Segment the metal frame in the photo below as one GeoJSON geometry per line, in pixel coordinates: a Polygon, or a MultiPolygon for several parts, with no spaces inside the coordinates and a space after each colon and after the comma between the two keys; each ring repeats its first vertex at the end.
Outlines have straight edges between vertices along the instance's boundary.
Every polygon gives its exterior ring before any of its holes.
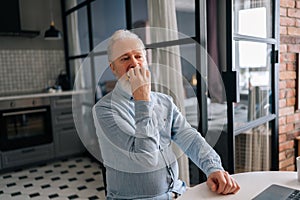
{"type": "MultiPolygon", "coordinates": [[[[227,29],[228,33],[227,38],[227,52],[232,52],[232,41],[244,41],[259,42],[272,45],[271,64],[271,77],[273,77],[271,84],[272,92],[272,99],[274,100],[272,104],[272,108],[273,114],[263,117],[253,121],[249,122],[242,127],[234,129],[233,124],[234,120],[233,115],[233,110],[232,103],[235,101],[228,101],[228,132],[232,140],[233,145],[234,143],[234,136],[244,131],[265,123],[271,122],[272,131],[271,140],[271,170],[279,170],[279,160],[278,156],[279,152],[278,141],[278,84],[278,66],[279,68],[278,60],[279,38],[279,26],[276,25],[279,24],[279,13],[280,5],[279,0],[272,0],[272,12],[274,15],[272,18],[272,38],[260,38],[256,37],[237,34],[232,33],[232,26],[231,22],[232,10],[232,1],[228,1],[226,6],[227,18],[227,29]]],[[[230,149],[229,155],[230,153],[233,158],[231,161],[233,165],[230,165],[230,171],[233,171],[234,169],[234,149],[230,149]]],[[[233,66],[232,59],[232,54],[227,55],[227,66],[233,66]]],[[[233,72],[231,69],[226,69],[230,71],[233,72]]],[[[226,86],[226,78],[224,81],[226,86]]],[[[236,89],[239,86],[235,85],[236,89]]]]}
{"type": "Polygon", "coordinates": [[[206,23],[207,19],[206,8],[206,1],[199,1],[195,0],[195,39],[198,44],[196,47],[196,55],[201,55],[196,57],[197,80],[201,80],[197,82],[197,96],[199,108],[200,112],[198,117],[199,117],[198,131],[203,134],[207,132],[208,127],[207,116],[207,87],[205,78],[207,77],[207,53],[203,52],[203,50],[207,50],[207,34],[206,23]]]}
{"type": "Polygon", "coordinates": [[[279,170],[279,146],[278,125],[279,125],[278,121],[279,113],[278,108],[279,90],[278,86],[279,78],[279,70],[278,51],[280,43],[280,26],[277,26],[281,23],[279,21],[280,5],[280,1],[278,0],[273,0],[273,10],[272,10],[275,16],[273,18],[273,37],[278,41],[272,46],[273,48],[273,52],[275,53],[273,56],[273,69],[272,76],[273,74],[272,87],[273,88],[272,95],[274,101],[272,105],[272,110],[274,110],[276,117],[273,122],[272,125],[273,133],[271,139],[272,144],[271,149],[272,147],[271,164],[271,170],[279,170]]]}

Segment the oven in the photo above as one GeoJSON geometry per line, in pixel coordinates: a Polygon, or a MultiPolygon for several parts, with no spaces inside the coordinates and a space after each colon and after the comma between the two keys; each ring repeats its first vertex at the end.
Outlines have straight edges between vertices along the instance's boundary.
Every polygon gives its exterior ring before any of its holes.
{"type": "Polygon", "coordinates": [[[23,99],[0,101],[0,150],[5,151],[23,148],[38,145],[50,143],[53,141],[51,120],[50,99],[48,98],[30,98],[26,99],[23,99]]]}

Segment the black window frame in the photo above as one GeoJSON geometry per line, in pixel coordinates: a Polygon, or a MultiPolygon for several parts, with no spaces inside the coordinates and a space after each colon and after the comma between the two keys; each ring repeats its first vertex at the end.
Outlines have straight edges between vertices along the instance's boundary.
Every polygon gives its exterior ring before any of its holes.
{"type": "MultiPolygon", "coordinates": [[[[274,40],[269,40],[272,44],[273,58],[273,69],[272,73],[274,77],[272,81],[272,93],[274,101],[272,105],[272,110],[274,110],[274,114],[272,117],[259,119],[259,121],[251,122],[245,127],[242,128],[242,130],[251,128],[259,123],[268,122],[273,120],[272,127],[272,157],[271,170],[278,170],[279,166],[278,153],[278,105],[277,101],[278,97],[278,59],[276,60],[276,55],[278,58],[279,38],[279,27],[275,25],[279,23],[279,0],[274,0],[273,10],[274,14],[273,20],[274,26],[273,25],[274,40]]],[[[152,49],[177,45],[192,44],[199,44],[207,50],[207,26],[206,5],[208,0],[195,0],[195,36],[187,38],[145,45],[147,49],[152,49]]],[[[92,51],[94,47],[93,40],[92,14],[91,5],[95,0],[86,0],[74,7],[66,10],[65,0],[61,0],[62,16],[64,39],[66,71],[72,87],[74,81],[71,75],[70,62],[77,59],[85,59],[90,54],[69,55],[69,51],[67,23],[67,16],[77,10],[85,7],[87,10],[87,17],[89,44],[89,50],[92,51]]],[[[197,73],[197,80],[197,97],[200,112],[198,118],[199,122],[198,129],[199,133],[206,133],[208,125],[207,124],[207,87],[202,77],[206,75],[207,58],[201,52],[202,50],[196,46],[196,55],[200,55],[203,57],[196,56],[196,68],[199,73],[197,73]]],[[[233,103],[235,99],[230,99],[227,103],[227,114],[228,120],[226,146],[228,152],[226,164],[226,170],[230,173],[234,173],[234,144],[234,137],[240,130],[235,130],[233,125],[234,123],[233,103]]],[[[233,36],[232,30],[232,1],[226,1],[226,36],[226,51],[228,52],[232,52],[232,45],[233,37],[237,39],[245,39],[244,36],[237,35],[233,36]]],[[[226,90],[227,97],[235,97],[237,92],[232,90],[232,79],[229,83],[228,78],[235,76],[235,72],[228,68],[227,72],[222,75],[226,90]]],[[[132,29],[132,17],[131,0],[122,0],[125,1],[126,25],[126,29],[132,29]]],[[[228,66],[232,66],[232,54],[228,53],[226,57],[227,58],[226,65],[228,66]]],[[[106,55],[105,51],[101,52],[95,52],[94,55],[106,55]]],[[[95,79],[93,75],[92,79],[93,88],[95,88],[95,79]]],[[[245,38],[250,40],[252,38],[245,38]]]]}

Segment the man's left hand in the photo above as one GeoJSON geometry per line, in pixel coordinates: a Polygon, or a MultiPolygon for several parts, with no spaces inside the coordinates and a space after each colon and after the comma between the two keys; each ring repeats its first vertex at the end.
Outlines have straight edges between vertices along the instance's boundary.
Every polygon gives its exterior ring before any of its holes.
{"type": "Polygon", "coordinates": [[[234,194],[238,192],[240,188],[240,187],[236,181],[230,176],[228,172],[224,171],[217,171],[212,173],[208,176],[207,183],[207,184],[211,191],[215,192],[219,194],[234,194]]]}
{"type": "Polygon", "coordinates": [[[138,66],[134,68],[131,68],[128,72],[129,77],[129,82],[130,82],[133,95],[134,99],[137,101],[142,100],[146,101],[150,101],[151,83],[151,76],[150,72],[147,68],[143,66],[143,67],[138,66]]]}

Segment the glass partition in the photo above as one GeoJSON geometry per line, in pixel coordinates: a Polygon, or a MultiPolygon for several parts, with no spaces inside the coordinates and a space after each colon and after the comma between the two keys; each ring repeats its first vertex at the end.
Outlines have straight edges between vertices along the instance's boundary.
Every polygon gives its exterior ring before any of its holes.
{"type": "Polygon", "coordinates": [[[234,110],[235,128],[242,126],[249,122],[271,114],[271,103],[272,101],[271,96],[272,92],[271,87],[271,63],[270,58],[271,46],[264,43],[251,42],[241,41],[235,41],[236,50],[235,55],[236,55],[235,62],[235,68],[239,73],[239,84],[238,88],[240,96],[240,101],[234,105],[234,110]]]}
{"type": "Polygon", "coordinates": [[[109,66],[107,55],[102,55],[104,56],[96,56],[94,57],[95,63],[95,70],[96,90],[96,100],[97,100],[111,91],[112,91],[117,81],[111,70],[109,66]]]}
{"type": "Polygon", "coordinates": [[[272,128],[271,123],[267,122],[256,127],[244,132],[239,134],[240,135],[235,136],[235,173],[238,173],[252,171],[269,171],[271,166],[271,140],[272,128]]]}
{"type": "Polygon", "coordinates": [[[158,6],[155,1],[147,0],[131,0],[132,18],[132,27],[135,28],[152,27],[163,28],[162,32],[165,32],[165,28],[171,30],[168,38],[158,37],[154,40],[150,40],[145,36],[144,29],[141,33],[137,32],[137,33],[146,44],[150,44],[154,42],[163,42],[180,39],[186,38],[195,37],[195,0],[180,0],[174,1],[174,7],[168,4],[169,2],[165,1],[161,1],[158,6]],[[167,17],[171,15],[173,17],[167,17]],[[178,31],[181,34],[177,34],[178,31]]]}
{"type": "Polygon", "coordinates": [[[108,39],[116,30],[121,29],[125,29],[126,27],[125,1],[115,0],[111,0],[107,1],[103,0],[99,0],[91,3],[92,24],[93,36],[92,41],[93,39],[93,46],[95,47],[101,42],[104,40],[108,39]]]}
{"type": "Polygon", "coordinates": [[[258,37],[267,38],[272,38],[272,15],[273,17],[272,9],[273,5],[271,0],[261,0],[257,1],[252,0],[246,1],[235,0],[233,4],[233,10],[234,30],[233,32],[238,34],[258,37]]]}
{"type": "Polygon", "coordinates": [[[85,60],[83,59],[76,59],[68,61],[70,62],[70,72],[72,80],[75,80],[75,77],[76,75],[79,71],[83,61],[85,60]]]}
{"type": "Polygon", "coordinates": [[[197,78],[196,77],[196,51],[196,44],[188,44],[186,45],[178,45],[152,49],[147,49],[147,57],[152,76],[151,77],[153,84],[152,89],[169,95],[173,97],[174,102],[179,106],[181,110],[186,116],[188,122],[195,128],[197,128],[199,123],[198,116],[198,103],[196,95],[197,78]]]}
{"type": "Polygon", "coordinates": [[[73,56],[78,55],[85,54],[89,53],[89,40],[88,33],[87,16],[86,7],[84,7],[76,11],[72,12],[71,14],[67,16],[67,26],[68,33],[67,31],[68,36],[68,40],[69,56],[73,56]]]}

